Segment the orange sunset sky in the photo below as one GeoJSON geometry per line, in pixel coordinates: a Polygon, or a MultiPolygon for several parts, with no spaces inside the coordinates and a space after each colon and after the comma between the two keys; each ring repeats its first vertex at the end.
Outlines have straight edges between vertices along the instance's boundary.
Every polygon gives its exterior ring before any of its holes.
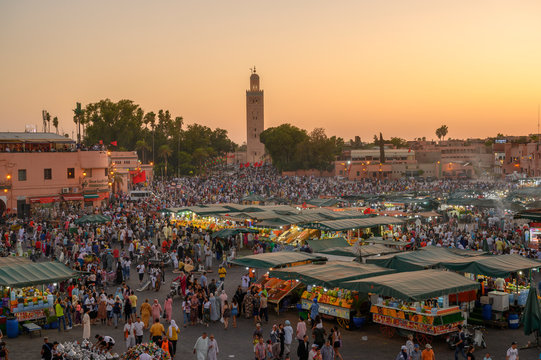
{"type": "Polygon", "coordinates": [[[183,116],[186,122],[226,128],[237,143],[245,141],[245,92],[249,84],[250,67],[256,64],[265,94],[265,126],[269,127],[288,122],[304,128],[324,127],[329,135],[337,135],[349,139],[358,134],[365,141],[381,130],[385,137],[397,136],[409,139],[424,136],[435,139],[434,129],[447,123],[451,138],[494,136],[498,133],[519,135],[537,132],[537,111],[541,98],[541,0],[496,0],[454,1],[415,0],[349,1],[300,0],[246,1],[229,0],[167,1],[110,1],[0,0],[0,118],[2,131],[24,131],[24,124],[41,124],[41,110],[46,109],[60,120],[60,128],[71,135],[73,129],[72,112],[76,101],[87,103],[109,98],[115,101],[126,98],[140,104],[145,111],[169,109],[174,116],[183,116]]]}

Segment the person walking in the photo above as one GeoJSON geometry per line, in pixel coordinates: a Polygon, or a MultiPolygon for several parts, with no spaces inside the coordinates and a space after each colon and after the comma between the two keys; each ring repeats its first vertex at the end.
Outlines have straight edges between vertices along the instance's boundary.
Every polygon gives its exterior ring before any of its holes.
{"type": "Polygon", "coordinates": [[[306,324],[303,319],[302,316],[299,316],[299,321],[297,322],[296,331],[296,337],[298,341],[299,344],[303,342],[304,340],[304,335],[306,335],[306,324]]]}
{"type": "Polygon", "coordinates": [[[165,317],[167,321],[168,322],[170,323],[171,322],[172,312],[172,305],[173,301],[171,297],[168,295],[164,303],[164,307],[165,317]]]}
{"type": "Polygon", "coordinates": [[[144,331],[145,324],[144,323],[138,315],[136,318],[136,320],[133,325],[134,325],[134,329],[136,344],[137,345],[141,344],[143,339],[144,331]]]}
{"type": "Polygon", "coordinates": [[[341,334],[338,328],[338,326],[333,326],[335,327],[331,330],[332,340],[332,344],[335,355],[336,356],[341,360],[343,360],[342,356],[340,352],[340,348],[342,343],[341,336],[341,334]]]}
{"type": "Polygon", "coordinates": [[[320,352],[321,354],[322,360],[334,360],[336,355],[336,353],[332,345],[331,346],[331,341],[328,339],[327,339],[324,346],[322,347],[320,352]]]}
{"type": "Polygon", "coordinates": [[[424,349],[421,354],[421,359],[424,360],[435,360],[435,355],[431,345],[430,344],[426,344],[424,349]]]}
{"type": "MultiPolygon", "coordinates": [[[[302,339],[299,343],[297,350],[297,355],[299,359],[300,360],[307,360],[308,358],[309,353],[310,349],[310,343],[309,345],[308,335],[304,335],[302,339]]],[[[334,358],[333,358],[329,360],[334,360],[334,358]]]]}
{"type": "Polygon", "coordinates": [[[293,335],[293,330],[291,326],[291,324],[289,320],[285,320],[285,325],[283,329],[284,333],[284,354],[285,356],[289,356],[291,349],[290,349],[292,341],[293,335]]]}
{"type": "Polygon", "coordinates": [[[217,356],[219,352],[219,348],[216,340],[213,334],[209,335],[208,350],[207,359],[210,360],[217,360],[217,356]]]}
{"type": "Polygon", "coordinates": [[[172,347],[170,351],[171,357],[174,357],[176,353],[176,347],[180,330],[178,326],[176,324],[175,320],[171,320],[171,323],[169,327],[168,326],[167,336],[169,340],[172,345],[172,347]]]}
{"type": "Polygon", "coordinates": [[[129,349],[134,346],[136,345],[135,329],[132,321],[129,317],[124,327],[124,335],[126,342],[126,348],[129,349]]]}
{"type": "Polygon", "coordinates": [[[90,313],[90,309],[88,308],[87,308],[84,313],[82,321],[83,327],[83,339],[89,340],[91,335],[91,321],[89,313],[90,313]]]}
{"type": "Polygon", "coordinates": [[[158,299],[154,299],[154,303],[153,303],[151,312],[152,314],[153,321],[156,322],[156,320],[160,321],[159,320],[163,310],[162,309],[161,305],[158,303],[158,299]]]}
{"type": "Polygon", "coordinates": [[[163,326],[159,321],[159,319],[156,319],[150,329],[150,333],[151,339],[153,342],[157,343],[165,333],[165,330],[163,326]]]}
{"type": "Polygon", "coordinates": [[[459,353],[463,359],[466,359],[465,348],[465,334],[461,325],[458,325],[459,332],[458,335],[458,342],[454,344],[456,346],[455,350],[455,354],[454,356],[455,360],[458,360],[459,353]]]}
{"type": "Polygon", "coordinates": [[[61,303],[60,299],[57,299],[55,306],[55,313],[57,317],[58,321],[58,331],[61,332],[62,326],[60,325],[63,325],[64,329],[65,332],[66,330],[66,324],[64,314],[64,309],[61,303]]]}
{"type": "Polygon", "coordinates": [[[225,331],[226,330],[228,329],[229,319],[231,315],[231,311],[227,300],[225,300],[224,303],[222,310],[222,317],[225,331]]]}
{"type": "Polygon", "coordinates": [[[144,324],[144,328],[147,329],[149,328],[149,323],[152,311],[152,308],[150,304],[148,299],[145,299],[145,301],[141,306],[140,310],[141,320],[142,320],[144,324]]]}
{"type": "Polygon", "coordinates": [[[517,344],[516,342],[512,342],[511,347],[507,350],[506,355],[506,360],[519,360],[519,355],[518,351],[517,344]]]}
{"type": "Polygon", "coordinates": [[[195,344],[193,349],[193,353],[196,354],[196,359],[199,360],[207,360],[208,355],[209,341],[208,337],[206,332],[203,332],[202,334],[197,340],[195,344]]]}

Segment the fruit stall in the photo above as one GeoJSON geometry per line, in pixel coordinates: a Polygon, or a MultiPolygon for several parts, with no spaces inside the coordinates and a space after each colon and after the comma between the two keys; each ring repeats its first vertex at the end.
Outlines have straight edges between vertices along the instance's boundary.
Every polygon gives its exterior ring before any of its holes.
{"type": "Polygon", "coordinates": [[[46,317],[51,310],[54,304],[53,290],[59,282],[79,276],[77,272],[59,262],[46,262],[34,263],[27,259],[17,259],[2,258],[0,261],[0,289],[2,297],[2,307],[3,311],[14,317],[18,321],[38,320],[46,317]]]}
{"type": "Polygon", "coordinates": [[[356,262],[344,261],[329,261],[323,264],[311,264],[281,269],[272,270],[269,275],[280,279],[296,281],[305,284],[308,288],[301,294],[300,304],[300,308],[304,310],[309,310],[312,304],[313,299],[317,297],[319,304],[319,313],[326,316],[335,317],[341,326],[348,327],[350,320],[353,315],[353,304],[355,299],[358,298],[356,292],[345,289],[340,285],[344,282],[351,280],[364,278],[377,275],[393,273],[393,270],[369,264],[361,264],[356,262]]]}
{"type": "Polygon", "coordinates": [[[371,312],[373,322],[379,324],[381,333],[391,338],[399,329],[414,333],[418,343],[425,344],[431,342],[433,337],[457,331],[457,326],[464,321],[461,304],[449,304],[449,295],[453,294],[457,295],[474,290],[479,290],[480,284],[453,272],[441,270],[420,270],[416,271],[389,274],[344,282],[343,287],[371,295],[371,312]]]}
{"type": "Polygon", "coordinates": [[[280,308],[280,303],[298,287],[302,286],[302,283],[294,280],[283,280],[276,278],[270,277],[266,273],[256,284],[267,289],[268,299],[268,303],[273,306],[277,314],[279,314],[280,308]]]}

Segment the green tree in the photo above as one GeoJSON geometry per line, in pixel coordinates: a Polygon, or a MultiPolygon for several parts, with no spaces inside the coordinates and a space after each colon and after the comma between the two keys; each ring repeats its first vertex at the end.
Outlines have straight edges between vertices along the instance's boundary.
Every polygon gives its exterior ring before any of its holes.
{"type": "Polygon", "coordinates": [[[138,140],[136,143],[135,149],[140,152],[142,160],[142,163],[145,164],[145,153],[151,149],[144,139],[140,139],[142,140],[138,140]]]}
{"type": "MultiPolygon", "coordinates": [[[[396,148],[405,148],[409,147],[409,146],[408,142],[404,139],[396,137],[392,137],[390,141],[396,148]]],[[[421,140],[420,137],[419,140],[421,140]]]]}
{"type": "Polygon", "coordinates": [[[59,126],[59,122],[58,117],[55,116],[53,119],[53,125],[55,129],[57,135],[59,133],[58,126],[59,126]]]}
{"type": "Polygon", "coordinates": [[[172,152],[171,148],[166,144],[162,144],[164,145],[161,145],[158,151],[159,152],[159,156],[164,160],[165,166],[165,173],[167,177],[168,171],[168,158],[171,156],[172,152]]]}
{"type": "Polygon", "coordinates": [[[51,116],[49,112],[46,112],[46,116],[47,126],[46,132],[50,132],[50,128],[51,116]]]}
{"type": "Polygon", "coordinates": [[[270,156],[275,167],[280,171],[296,170],[294,165],[298,160],[297,147],[304,142],[308,140],[308,136],[306,131],[290,124],[283,124],[277,127],[272,127],[265,130],[260,134],[260,140],[265,146],[266,151],[270,156]]]}
{"type": "Polygon", "coordinates": [[[436,129],[436,135],[440,140],[442,139],[444,140],[446,135],[448,134],[448,129],[447,125],[442,125],[440,128],[436,129]]]}

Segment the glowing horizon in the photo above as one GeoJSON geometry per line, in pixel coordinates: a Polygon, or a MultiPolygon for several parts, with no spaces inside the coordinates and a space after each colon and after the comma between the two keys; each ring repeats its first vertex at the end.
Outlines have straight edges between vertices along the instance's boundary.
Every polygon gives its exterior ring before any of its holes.
{"type": "Polygon", "coordinates": [[[155,3],[122,0],[113,2],[34,1],[4,1],[0,5],[2,64],[0,94],[0,116],[3,131],[24,131],[24,124],[37,124],[41,130],[41,109],[59,117],[61,129],[71,135],[74,129],[72,109],[77,101],[85,104],[107,98],[112,100],[131,99],[146,111],[170,110],[173,116],[183,116],[187,124],[194,123],[227,129],[231,138],[241,145],[245,140],[245,92],[249,84],[250,67],[257,66],[265,96],[265,127],[288,123],[309,130],[322,126],[329,136],[336,135],[348,140],[357,135],[370,142],[374,134],[382,132],[385,138],[395,137],[436,139],[435,129],[444,124],[448,125],[450,138],[482,138],[500,133],[507,135],[525,135],[537,132],[538,105],[541,101],[541,20],[541,3],[531,0],[515,3],[498,0],[491,1],[436,3],[425,0],[373,2],[345,1],[334,3],[319,0],[288,2],[213,1],[199,2],[166,1],[155,3]]]}

